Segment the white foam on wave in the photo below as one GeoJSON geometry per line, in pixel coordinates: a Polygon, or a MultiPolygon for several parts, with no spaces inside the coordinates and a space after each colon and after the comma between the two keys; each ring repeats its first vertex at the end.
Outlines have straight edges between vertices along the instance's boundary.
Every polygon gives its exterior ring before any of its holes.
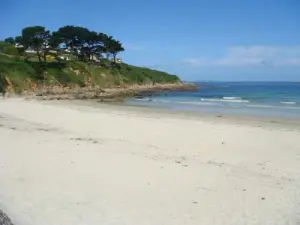
{"type": "Polygon", "coordinates": [[[223,97],[224,100],[240,100],[243,98],[237,97],[223,97]]]}
{"type": "Polygon", "coordinates": [[[208,99],[202,98],[201,101],[205,101],[218,102],[222,102],[237,103],[250,103],[248,102],[250,101],[246,100],[236,97],[224,97],[221,99],[208,99]]]}
{"type": "MultiPolygon", "coordinates": [[[[145,102],[151,102],[161,104],[175,104],[190,105],[202,107],[200,106],[222,106],[222,107],[226,106],[226,103],[249,103],[249,101],[236,97],[225,97],[222,99],[217,99],[201,98],[200,101],[187,100],[186,101],[177,99],[168,100],[166,99],[156,99],[148,98],[136,99],[134,100],[145,102]]],[[[291,102],[285,101],[287,102],[281,102],[282,106],[278,105],[256,104],[252,102],[249,104],[233,104],[230,106],[234,107],[247,106],[245,107],[255,108],[276,109],[291,109],[296,110],[294,109],[300,110],[300,107],[296,107],[297,102],[291,102]]]]}
{"type": "Polygon", "coordinates": [[[278,106],[266,105],[250,104],[252,105],[247,105],[247,107],[251,107],[262,108],[280,108],[278,106]]]}
{"type": "Polygon", "coordinates": [[[170,103],[179,104],[194,105],[217,105],[221,106],[223,105],[216,103],[218,102],[210,102],[194,101],[174,101],[174,100],[172,101],[160,99],[154,99],[151,101],[158,103],[170,103]]]}
{"type": "Polygon", "coordinates": [[[184,104],[203,105],[222,105],[222,103],[247,103],[250,101],[235,97],[229,97],[225,99],[217,99],[201,98],[200,101],[182,101],[158,99],[140,99],[138,100],[146,101],[150,101],[164,103],[171,103],[184,104]]]}
{"type": "Polygon", "coordinates": [[[198,105],[217,105],[221,106],[222,105],[217,103],[211,102],[199,102],[193,101],[185,102],[187,101],[183,102],[185,101],[179,101],[181,102],[177,102],[175,103],[183,104],[198,105]]]}
{"type": "Polygon", "coordinates": [[[133,100],[138,101],[151,101],[151,99],[149,98],[136,98],[133,100]]]}
{"type": "Polygon", "coordinates": [[[289,101],[283,101],[279,103],[283,104],[294,105],[298,103],[290,101],[289,101]]]}
{"type": "Polygon", "coordinates": [[[171,103],[175,101],[164,100],[160,99],[161,100],[154,99],[151,101],[156,102],[160,102],[167,103],[171,103]]]}

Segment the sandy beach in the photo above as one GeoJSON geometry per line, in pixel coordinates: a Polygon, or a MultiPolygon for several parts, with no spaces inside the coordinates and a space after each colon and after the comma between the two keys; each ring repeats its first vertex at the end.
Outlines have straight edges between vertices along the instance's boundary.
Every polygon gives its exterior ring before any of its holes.
{"type": "Polygon", "coordinates": [[[15,225],[50,225],[59,224],[82,225],[134,225],[235,225],[300,224],[300,126],[298,122],[248,120],[212,116],[206,117],[169,113],[136,108],[85,105],[74,102],[46,102],[18,99],[0,99],[0,209],[7,214],[15,225]]]}

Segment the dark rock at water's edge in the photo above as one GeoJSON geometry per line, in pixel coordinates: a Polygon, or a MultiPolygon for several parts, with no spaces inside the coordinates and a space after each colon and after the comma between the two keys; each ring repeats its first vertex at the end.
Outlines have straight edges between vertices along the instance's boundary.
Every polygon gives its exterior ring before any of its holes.
{"type": "Polygon", "coordinates": [[[0,225],[13,225],[13,224],[9,217],[0,209],[0,225]]]}
{"type": "Polygon", "coordinates": [[[152,96],[159,95],[163,93],[166,97],[168,94],[168,92],[185,91],[193,91],[197,90],[198,86],[198,85],[191,83],[179,83],[178,85],[168,86],[163,86],[165,85],[154,87],[150,87],[147,89],[138,91],[134,96],[135,98],[140,99],[147,98],[151,98],[152,96]]]}
{"type": "Polygon", "coordinates": [[[135,95],[134,98],[139,99],[143,99],[144,97],[148,97],[142,94],[137,94],[139,95],[135,95]]]}

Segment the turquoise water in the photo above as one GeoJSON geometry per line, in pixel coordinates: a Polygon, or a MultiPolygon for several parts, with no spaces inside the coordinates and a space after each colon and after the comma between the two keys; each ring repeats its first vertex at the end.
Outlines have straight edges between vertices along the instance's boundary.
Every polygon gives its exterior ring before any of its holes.
{"type": "Polygon", "coordinates": [[[249,115],[272,116],[287,117],[300,118],[300,83],[296,82],[199,82],[200,87],[198,90],[191,92],[174,92],[165,94],[161,94],[145,97],[141,99],[128,99],[125,104],[141,106],[166,108],[180,110],[185,110],[197,112],[203,112],[219,114],[236,114],[249,115]]]}

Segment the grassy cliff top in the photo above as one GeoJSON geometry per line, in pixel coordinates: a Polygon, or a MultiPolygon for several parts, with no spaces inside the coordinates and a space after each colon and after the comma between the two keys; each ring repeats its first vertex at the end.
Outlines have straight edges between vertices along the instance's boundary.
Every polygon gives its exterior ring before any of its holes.
{"type": "Polygon", "coordinates": [[[123,63],[117,64],[113,66],[104,60],[98,66],[80,61],[72,61],[50,60],[47,64],[47,73],[42,73],[39,68],[38,62],[28,57],[20,56],[16,54],[6,54],[2,52],[0,55],[0,92],[9,91],[20,93],[30,90],[31,91],[38,87],[45,86],[58,86],[81,87],[91,86],[106,87],[124,86],[130,84],[142,84],[165,83],[175,83],[179,81],[178,77],[167,73],[147,68],[134,66],[123,63]]]}

